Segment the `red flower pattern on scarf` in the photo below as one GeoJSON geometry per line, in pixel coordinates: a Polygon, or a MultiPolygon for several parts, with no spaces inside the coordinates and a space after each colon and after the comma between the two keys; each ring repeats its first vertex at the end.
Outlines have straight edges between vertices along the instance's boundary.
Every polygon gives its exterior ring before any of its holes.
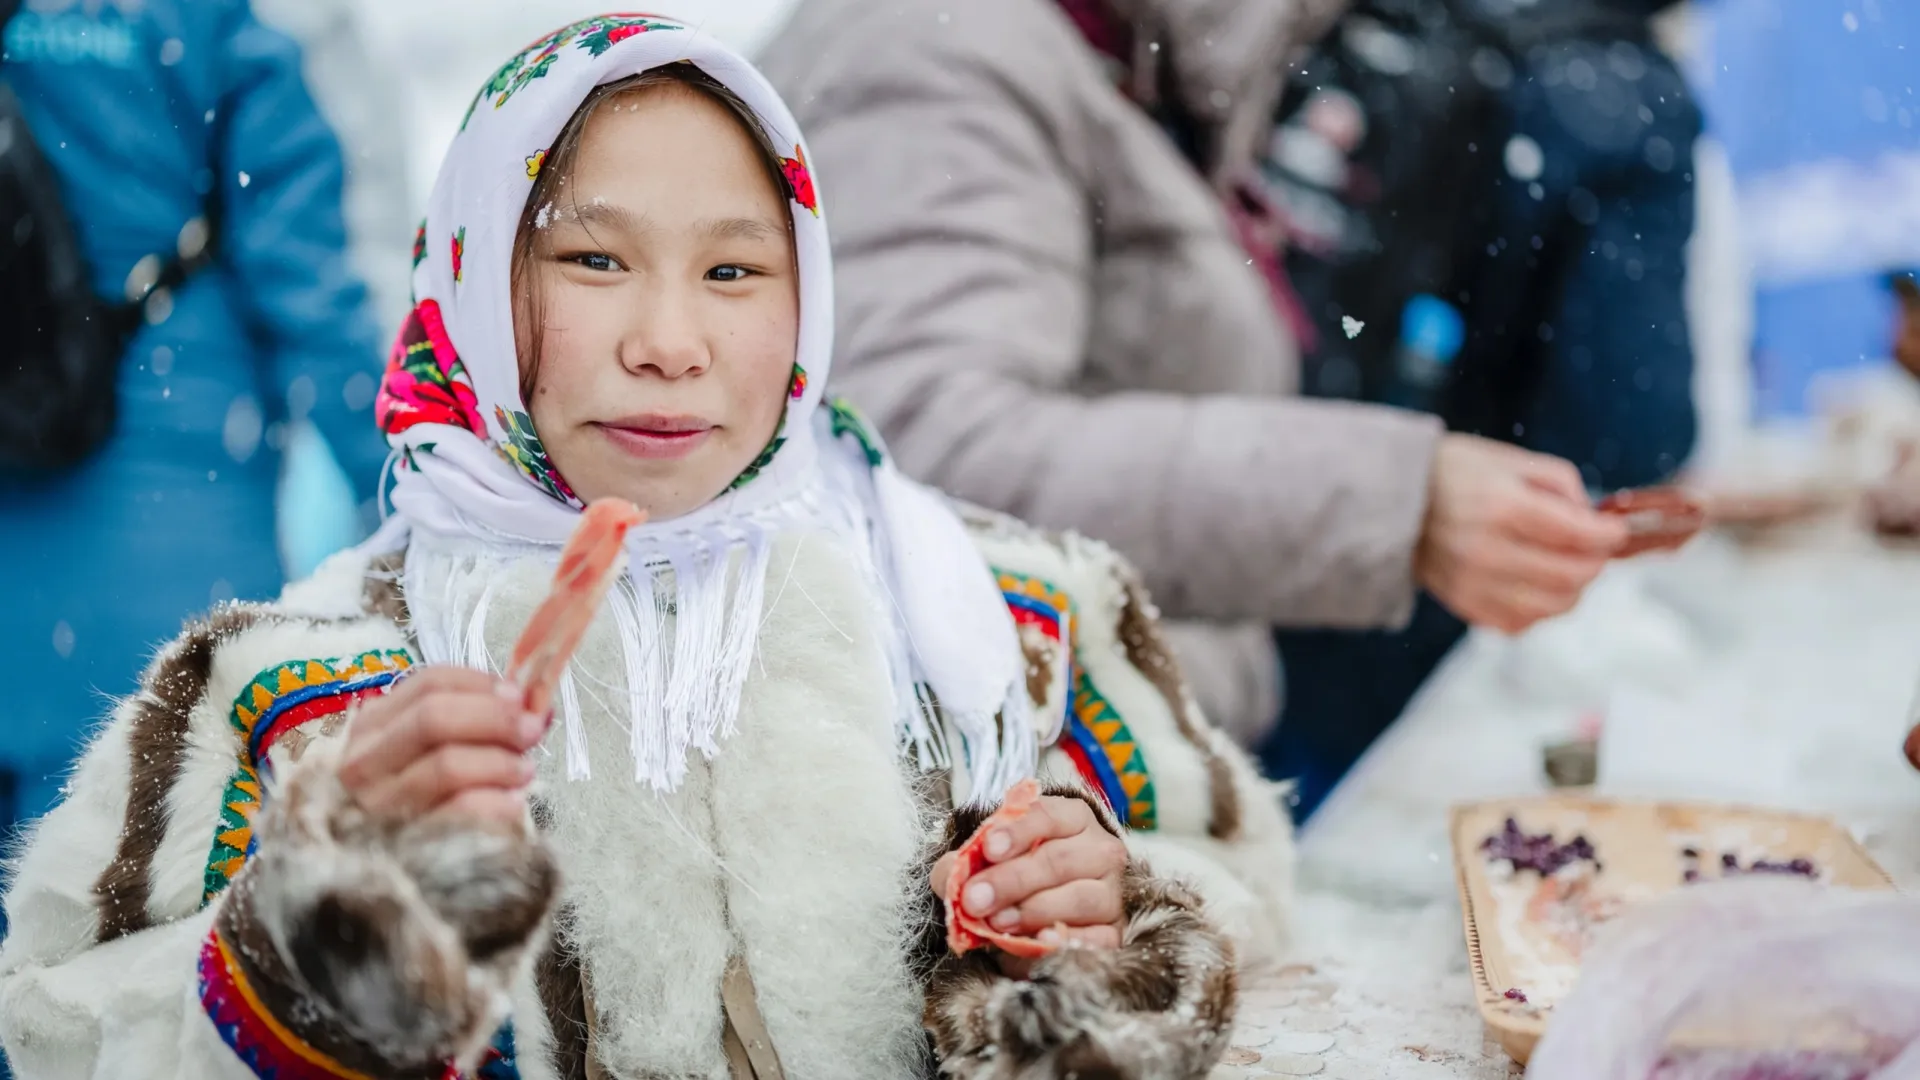
{"type": "Polygon", "coordinates": [[[781,159],[782,171],[790,187],[794,201],[819,217],[819,212],[814,186],[802,147],[795,145],[795,157],[781,159]]]}
{"type": "Polygon", "coordinates": [[[375,404],[376,420],[382,432],[392,436],[420,423],[439,423],[463,428],[484,438],[486,431],[471,382],[447,334],[438,302],[429,299],[422,301],[408,317],[396,341],[375,404]]]}

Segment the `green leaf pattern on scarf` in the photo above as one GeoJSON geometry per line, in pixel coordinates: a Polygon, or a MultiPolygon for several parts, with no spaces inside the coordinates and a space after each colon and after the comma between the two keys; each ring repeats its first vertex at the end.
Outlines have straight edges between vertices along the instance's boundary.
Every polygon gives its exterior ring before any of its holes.
{"type": "Polygon", "coordinates": [[[583,504],[551,462],[529,415],[495,406],[495,419],[508,438],[506,443],[494,443],[503,456],[550,496],[566,504],[578,507],[583,504]]]}
{"type": "Polygon", "coordinates": [[[832,434],[836,437],[851,437],[859,444],[863,451],[870,467],[879,467],[885,460],[884,451],[864,419],[852,405],[843,398],[833,398],[824,402],[829,411],[832,434]]]}
{"type": "Polygon", "coordinates": [[[767,446],[728,487],[728,491],[737,490],[754,480],[762,471],[770,465],[786,441],[784,434],[786,418],[784,411],[775,432],[767,446]]]}
{"type": "Polygon", "coordinates": [[[502,107],[519,91],[532,82],[545,76],[557,62],[560,52],[570,44],[576,44],[596,59],[621,40],[649,30],[678,30],[684,28],[678,24],[655,18],[611,15],[603,15],[576,22],[544,37],[503,64],[485,83],[470,106],[461,125],[463,132],[482,100],[491,99],[495,109],[502,107]]]}

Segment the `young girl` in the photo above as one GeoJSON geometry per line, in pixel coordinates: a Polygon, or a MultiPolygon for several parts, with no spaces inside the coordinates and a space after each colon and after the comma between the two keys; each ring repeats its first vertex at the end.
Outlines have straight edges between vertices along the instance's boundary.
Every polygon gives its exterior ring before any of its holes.
{"type": "Polygon", "coordinates": [[[828,242],[802,141],[787,110],[752,68],[695,31],[652,17],[606,16],[561,29],[500,69],[477,100],[442,169],[417,246],[416,307],[395,348],[377,410],[397,454],[389,526],[271,604],[222,607],[159,652],[138,694],[118,707],[16,862],[0,969],[0,1035],[20,1077],[806,1078],[1201,1076],[1218,1056],[1234,1012],[1236,963],[1273,954],[1283,927],[1290,841],[1272,794],[1195,710],[1131,571],[1102,546],[967,511],[900,477],[854,413],[822,400],[833,318],[828,242]],[[587,499],[629,499],[651,518],[626,541],[628,562],[561,683],[556,717],[523,715],[500,671],[587,499]],[[983,837],[987,867],[967,881],[960,904],[1001,933],[1042,939],[1041,959],[948,950],[941,899],[957,848],[1016,779],[1051,778],[1035,810],[983,837]]]}

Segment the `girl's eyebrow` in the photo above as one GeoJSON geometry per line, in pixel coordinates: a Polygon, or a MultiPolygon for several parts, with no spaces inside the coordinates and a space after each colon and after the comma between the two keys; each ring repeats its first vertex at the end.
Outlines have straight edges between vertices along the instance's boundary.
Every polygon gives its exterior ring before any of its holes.
{"type": "Polygon", "coordinates": [[[570,219],[585,225],[602,225],[633,235],[645,234],[655,227],[648,215],[635,213],[625,207],[609,203],[597,198],[593,202],[571,205],[562,212],[565,219],[570,219]]]}
{"type": "Polygon", "coordinates": [[[694,223],[694,229],[712,239],[741,239],[754,240],[785,239],[786,230],[762,218],[731,217],[705,220],[694,223]]]}
{"type": "MultiPolygon", "coordinates": [[[[638,213],[617,204],[597,200],[592,202],[570,206],[563,211],[564,217],[588,226],[601,225],[635,236],[645,235],[658,227],[649,215],[638,213]]],[[[727,217],[697,220],[691,225],[693,231],[711,239],[784,240],[787,229],[764,218],[756,217],[727,217]]]]}

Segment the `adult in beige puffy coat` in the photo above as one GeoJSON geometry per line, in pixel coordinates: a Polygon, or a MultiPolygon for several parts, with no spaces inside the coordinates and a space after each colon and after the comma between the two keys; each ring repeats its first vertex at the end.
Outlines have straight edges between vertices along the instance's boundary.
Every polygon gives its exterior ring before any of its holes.
{"type": "Polygon", "coordinates": [[[1619,524],[1594,514],[1572,464],[1467,436],[1448,435],[1427,415],[1296,398],[1297,349],[1223,202],[1267,135],[1286,56],[1338,14],[1329,0],[1106,0],[1132,46],[1130,65],[1096,53],[1059,0],[805,0],[759,58],[812,135],[813,165],[834,231],[839,316],[835,387],[868,410],[907,469],[954,494],[1050,527],[1078,529],[1112,543],[1138,564],[1169,616],[1190,621],[1178,638],[1203,704],[1240,738],[1253,740],[1277,712],[1278,672],[1269,626],[1387,627],[1407,620],[1421,586],[1466,620],[1512,632],[1570,608],[1624,536],[1619,524]],[[1139,105],[1156,92],[1173,96],[1198,123],[1204,176],[1139,105]]]}

